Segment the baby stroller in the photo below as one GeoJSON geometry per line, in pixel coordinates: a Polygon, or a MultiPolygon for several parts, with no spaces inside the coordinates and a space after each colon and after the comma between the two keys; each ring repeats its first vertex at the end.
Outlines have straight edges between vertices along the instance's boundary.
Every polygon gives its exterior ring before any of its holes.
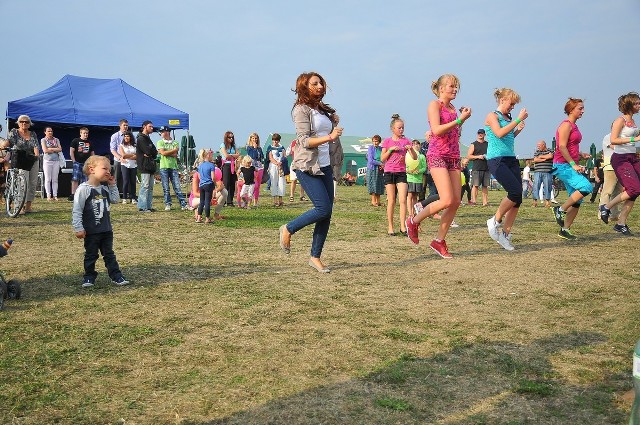
{"type": "MultiPolygon", "coordinates": [[[[4,275],[0,270],[0,310],[4,309],[4,301],[7,299],[20,299],[21,295],[21,290],[20,283],[16,280],[11,280],[7,281],[4,276],[4,275]]],[[[0,245],[0,257],[7,255],[9,247],[10,247],[13,241],[10,239],[0,245]]]]}

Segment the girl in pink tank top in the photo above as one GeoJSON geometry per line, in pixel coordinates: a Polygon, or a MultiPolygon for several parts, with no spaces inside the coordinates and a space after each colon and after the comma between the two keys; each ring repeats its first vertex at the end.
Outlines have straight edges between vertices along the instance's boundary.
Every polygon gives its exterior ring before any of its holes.
{"type": "Polygon", "coordinates": [[[413,243],[418,244],[418,227],[420,222],[427,217],[443,210],[435,238],[431,241],[430,246],[440,257],[448,259],[452,258],[445,241],[446,236],[460,204],[461,192],[460,153],[459,149],[460,127],[471,115],[471,109],[466,107],[461,108],[459,117],[451,101],[455,99],[460,86],[458,78],[452,74],[444,74],[431,84],[431,90],[438,98],[430,102],[428,106],[428,119],[432,135],[427,154],[428,165],[439,195],[439,200],[432,202],[412,218],[408,218],[406,223],[408,236],[413,243]]]}
{"type": "Polygon", "coordinates": [[[413,159],[417,159],[417,153],[413,150],[411,141],[404,136],[404,122],[398,114],[393,114],[390,126],[392,133],[392,137],[386,139],[382,144],[381,160],[384,164],[384,178],[387,195],[387,212],[388,232],[389,236],[395,236],[394,225],[393,221],[396,198],[396,192],[400,208],[400,232],[403,236],[407,234],[407,230],[402,226],[406,224],[407,210],[407,198],[408,190],[405,161],[405,156],[408,152],[413,159]]]}
{"type": "MultiPolygon", "coordinates": [[[[457,124],[449,131],[440,135],[433,134],[429,145],[429,149],[427,155],[437,168],[437,164],[438,158],[444,158],[452,160],[460,160],[459,140],[460,138],[460,128],[457,124]]],[[[452,104],[446,105],[438,98],[440,124],[445,124],[453,122],[458,118],[457,113],[452,104]]]]}

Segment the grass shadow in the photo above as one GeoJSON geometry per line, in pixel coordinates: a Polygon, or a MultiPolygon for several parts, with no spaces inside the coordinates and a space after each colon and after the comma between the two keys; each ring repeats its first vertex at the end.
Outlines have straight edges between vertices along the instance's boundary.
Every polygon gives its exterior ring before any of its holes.
{"type": "Polygon", "coordinates": [[[600,384],[582,385],[568,382],[556,372],[550,358],[561,351],[581,351],[606,341],[602,334],[587,332],[574,332],[536,340],[527,345],[519,345],[503,341],[464,344],[428,358],[417,358],[410,355],[404,355],[366,376],[312,389],[250,408],[223,419],[200,423],[204,425],[259,424],[459,424],[525,424],[534,423],[557,424],[575,423],[586,424],[623,423],[626,414],[619,409],[612,409],[613,398],[611,388],[616,377],[608,377],[600,384]]]}

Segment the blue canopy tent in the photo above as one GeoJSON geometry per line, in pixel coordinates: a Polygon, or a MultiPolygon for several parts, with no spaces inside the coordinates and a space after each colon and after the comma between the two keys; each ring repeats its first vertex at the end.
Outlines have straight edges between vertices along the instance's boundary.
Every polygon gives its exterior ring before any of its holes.
{"type": "Polygon", "coordinates": [[[184,112],[163,103],[131,86],[121,79],[98,79],[66,75],[52,86],[40,92],[25,98],[9,102],[6,114],[9,128],[13,128],[19,115],[28,115],[34,123],[33,129],[43,138],[45,126],[51,126],[54,130],[54,135],[61,140],[65,156],[69,156],[69,147],[72,139],[79,136],[79,127],[88,127],[90,131],[89,139],[93,142],[95,154],[109,155],[109,137],[117,130],[120,119],[127,119],[132,130],[138,130],[144,120],[151,120],[155,127],[168,126],[174,129],[189,129],[189,115],[184,112]]]}

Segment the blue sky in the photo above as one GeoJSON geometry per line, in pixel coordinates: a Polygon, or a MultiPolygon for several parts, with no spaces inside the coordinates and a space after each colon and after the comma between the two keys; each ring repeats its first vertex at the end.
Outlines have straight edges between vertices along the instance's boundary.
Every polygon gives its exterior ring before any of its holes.
{"type": "Polygon", "coordinates": [[[325,99],[337,109],[347,136],[389,135],[389,120],[394,112],[404,117],[406,136],[418,139],[428,129],[426,106],[433,97],[429,83],[443,73],[454,73],[461,79],[461,90],[454,105],[472,107],[473,115],[463,128],[463,142],[469,144],[495,105],[492,93],[496,87],[511,87],[522,96],[522,105],[530,112],[527,127],[516,142],[516,154],[530,156],[538,139],[551,140],[559,123],[564,119],[563,106],[569,96],[585,98],[585,116],[578,122],[583,134],[583,151],[593,142],[599,144],[617,113],[617,96],[630,91],[640,91],[638,73],[640,62],[633,27],[640,19],[640,0],[581,1],[573,0],[499,3],[468,1],[450,3],[432,0],[287,2],[238,0],[231,2],[183,0],[86,1],[72,0],[19,2],[0,0],[7,57],[3,65],[0,101],[5,111],[7,102],[42,91],[67,74],[98,78],[120,78],[158,99],[190,114],[191,130],[199,147],[218,147],[226,130],[234,131],[238,145],[243,147],[250,133],[256,131],[263,137],[270,132],[293,133],[290,112],[294,96],[291,90],[299,73],[313,70],[323,74],[331,88],[325,99]]]}

